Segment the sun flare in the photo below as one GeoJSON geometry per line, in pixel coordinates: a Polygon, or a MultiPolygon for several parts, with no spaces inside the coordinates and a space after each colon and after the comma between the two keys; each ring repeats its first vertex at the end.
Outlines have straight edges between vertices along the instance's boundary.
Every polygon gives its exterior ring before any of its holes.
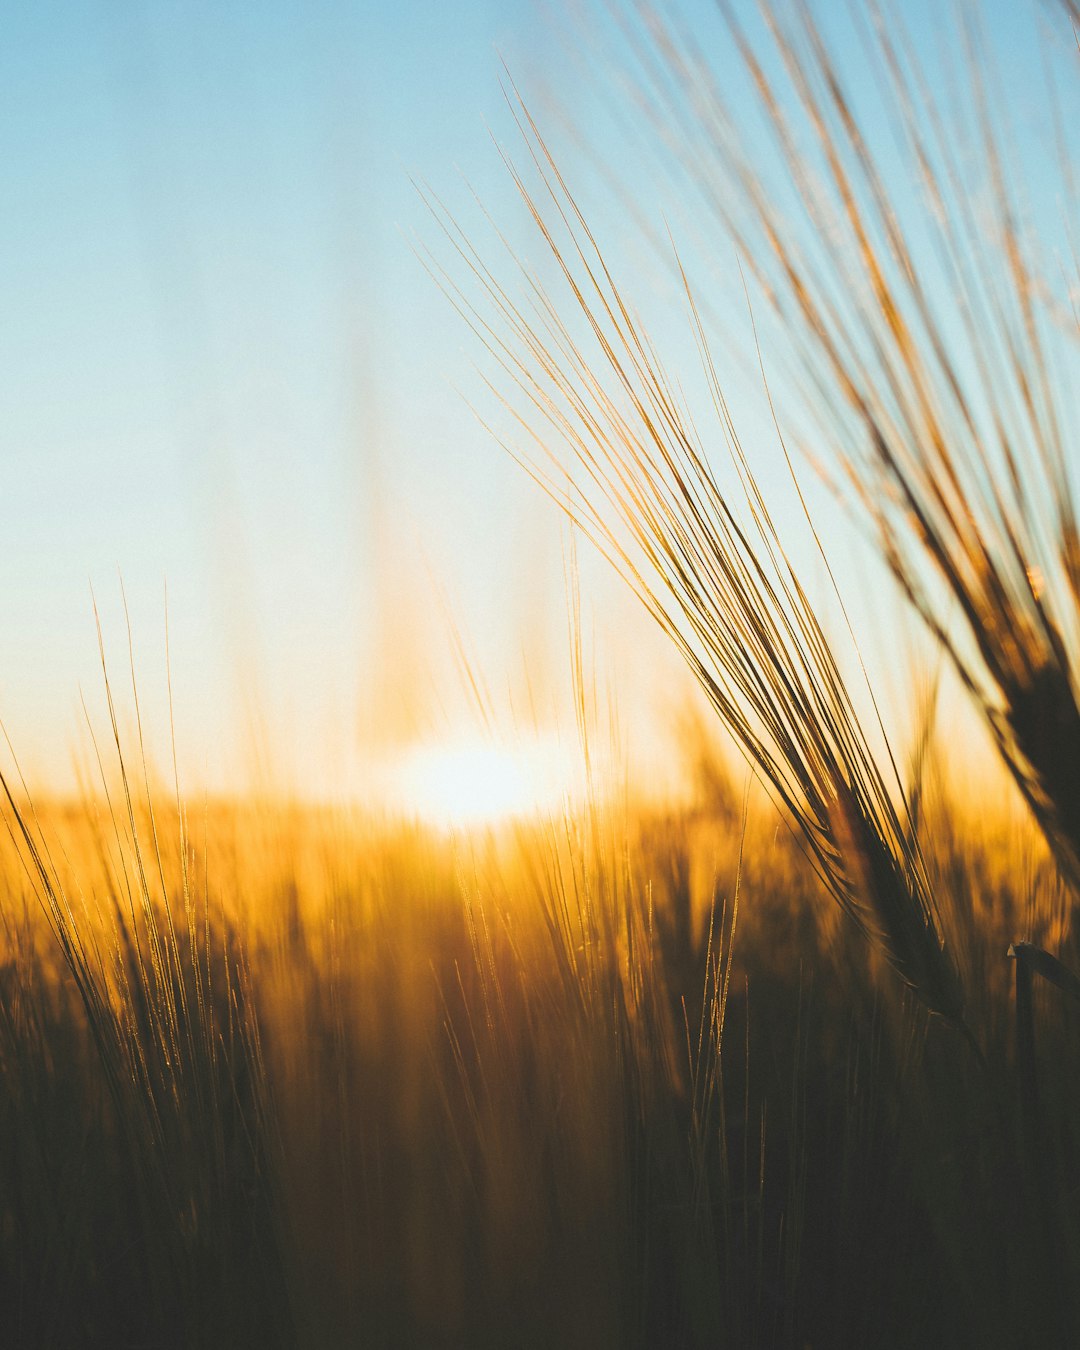
{"type": "Polygon", "coordinates": [[[570,755],[555,739],[519,740],[508,746],[480,739],[415,746],[403,755],[388,775],[389,805],[442,828],[471,828],[497,824],[531,814],[558,811],[576,791],[576,777],[570,755]]]}

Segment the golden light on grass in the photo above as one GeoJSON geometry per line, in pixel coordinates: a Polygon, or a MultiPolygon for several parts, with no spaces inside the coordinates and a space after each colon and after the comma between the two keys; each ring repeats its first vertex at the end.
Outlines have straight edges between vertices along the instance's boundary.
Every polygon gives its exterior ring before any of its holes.
{"type": "Polygon", "coordinates": [[[571,756],[555,737],[531,737],[504,744],[477,737],[415,745],[385,769],[387,803],[392,809],[443,829],[474,828],[501,824],[516,818],[559,811],[577,794],[581,784],[571,756]]]}
{"type": "MultiPolygon", "coordinates": [[[[659,119],[676,101],[669,144],[714,191],[723,232],[792,344],[786,365],[852,484],[855,507],[945,673],[913,679],[913,746],[894,735],[837,579],[818,610],[729,404],[694,286],[675,260],[701,368],[701,417],[667,368],[516,89],[512,94],[534,187],[507,161],[546,253],[539,271],[512,250],[506,285],[436,200],[454,260],[437,274],[492,359],[525,465],[625,580],[702,687],[714,718],[685,732],[687,797],[665,800],[663,772],[637,765],[638,729],[590,673],[573,550],[567,568],[573,718],[563,739],[544,667],[496,701],[453,636],[473,704],[458,722],[449,682],[425,684],[407,643],[437,630],[401,604],[390,609],[387,681],[351,740],[333,702],[324,704],[343,772],[309,800],[255,786],[249,798],[214,798],[155,768],[128,623],[129,678],[111,682],[99,625],[107,722],[86,725],[96,773],[80,801],[34,800],[0,722],[0,1291],[10,1345],[645,1345],[1080,1346],[1080,501],[1071,390],[1080,386],[1068,288],[1051,311],[1018,226],[973,47],[968,85],[974,125],[946,121],[932,80],[910,73],[899,3],[873,35],[883,82],[857,78],[912,141],[906,180],[891,146],[875,153],[806,5],[764,0],[766,57],[741,33],[735,0],[719,0],[728,33],[754,85],[807,222],[791,234],[739,105],[691,32],[641,31],[659,119]],[[957,260],[954,296],[918,253],[940,220],[937,257],[957,260]],[[980,183],[959,170],[981,154],[997,236],[983,233],[980,183]],[[740,796],[729,742],[750,767],[740,796]]],[[[1061,152],[1065,196],[1080,178],[1061,152]]],[[[680,687],[657,680],[668,715],[680,687]]],[[[175,727],[166,643],[167,726],[175,727]]]]}

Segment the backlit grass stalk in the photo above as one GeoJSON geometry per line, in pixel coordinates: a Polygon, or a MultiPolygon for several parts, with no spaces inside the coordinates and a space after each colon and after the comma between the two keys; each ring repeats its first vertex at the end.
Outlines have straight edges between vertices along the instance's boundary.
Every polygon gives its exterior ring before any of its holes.
{"type": "Polygon", "coordinates": [[[519,123],[541,186],[534,194],[512,164],[510,170],[569,292],[568,310],[561,310],[539,280],[519,263],[528,299],[515,301],[445,211],[432,202],[449,238],[483,294],[477,303],[436,263],[441,282],[490,351],[515,390],[506,401],[538,454],[526,460],[530,471],[620,572],[685,658],[724,722],[787,810],[825,887],[860,929],[880,941],[889,961],[930,1010],[964,1028],[960,981],[943,941],[923,859],[860,725],[830,644],[785,553],[741,448],[689,291],[688,298],[721,432],[741,480],[750,519],[742,524],[718,486],[695,430],[529,115],[519,103],[519,123]],[[568,446],[574,465],[566,474],[553,447],[568,446]],[[584,338],[574,335],[584,318],[584,338]]]}
{"type": "Polygon", "coordinates": [[[14,780],[0,770],[0,803],[14,849],[72,981],[97,1057],[96,1080],[106,1088],[108,1127],[118,1138],[132,1185],[116,1203],[116,1214],[130,1214],[139,1242],[133,1260],[149,1282],[147,1304],[183,1322],[176,1334],[202,1344],[211,1325],[229,1324],[229,1301],[241,1286],[266,1289],[266,1322],[281,1321],[274,1281],[276,1235],[271,1223],[273,1189],[266,1174],[271,1134],[259,1036],[232,927],[211,927],[208,896],[197,899],[189,871],[187,832],[176,784],[178,868],[183,911],[177,913],[161,816],[156,815],[137,699],[134,695],[142,781],[130,774],[102,648],[103,673],[123,805],[112,797],[101,749],[90,731],[101,772],[104,813],[88,795],[83,805],[88,828],[88,858],[99,865],[106,886],[100,907],[91,902],[95,890],[48,839],[17,767],[14,780]]]}
{"type": "MultiPolygon", "coordinates": [[[[727,38],[737,49],[773,139],[775,176],[747,151],[745,105],[732,106],[715,62],[683,31],[643,4],[650,57],[640,62],[640,88],[667,151],[680,155],[724,235],[733,241],[775,316],[788,364],[786,386],[819,428],[813,446],[838,460],[895,579],[949,657],[1068,879],[1080,886],[1080,534],[1077,522],[1076,388],[1080,387],[1080,324],[1075,299],[1080,270],[1072,227],[1078,207],[1072,132],[1047,80],[1048,122],[1044,156],[1023,166],[1010,153],[1008,115],[972,5],[962,10],[960,102],[945,115],[939,85],[912,50],[898,5],[871,7],[861,48],[896,136],[889,159],[866,125],[810,6],[761,4],[771,41],[750,38],[733,5],[723,0],[727,38]],[[1044,214],[1028,212],[1022,184],[1043,176],[1044,214]],[[1055,194],[1063,223],[1060,242],[1044,206],[1055,194]]],[[[1066,62],[1077,53],[1067,22],[1062,34],[1066,62]]]]}

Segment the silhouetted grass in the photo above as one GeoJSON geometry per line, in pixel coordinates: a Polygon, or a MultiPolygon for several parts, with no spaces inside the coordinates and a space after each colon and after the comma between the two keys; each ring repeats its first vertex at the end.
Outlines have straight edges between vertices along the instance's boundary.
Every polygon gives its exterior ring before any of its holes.
{"type": "MultiPolygon", "coordinates": [[[[1036,1261],[1015,1087],[1007,939],[1037,900],[1031,938],[1077,964],[1076,944],[1058,882],[1031,835],[1034,866],[1019,894],[1014,857],[933,793],[927,823],[940,846],[925,859],[945,927],[968,926],[962,966],[986,1067],[910,998],[836,910],[834,898],[758,794],[738,830],[703,805],[660,815],[598,807],[585,817],[455,841],[326,812],[210,805],[186,867],[193,905],[211,915],[194,948],[210,980],[191,1038],[209,1046],[201,1066],[158,1050],[128,983],[113,876],[102,867],[94,814],[41,807],[37,826],[57,862],[56,892],[79,897],[77,931],[102,1000],[85,1000],[11,846],[6,850],[1,1244],[6,1308],[17,1344],[590,1345],[1012,1344],[1045,1317],[1072,1318],[1070,1284],[1047,1292],[1043,1243],[1036,1261]]],[[[1075,1255],[1076,1096],[1069,1078],[1047,1070],[1076,1056],[1076,1014],[1034,989],[1043,1154],[1058,1189],[1052,1236],[1065,1270],[1075,1255]]],[[[158,848],[167,894],[182,894],[177,822],[158,810],[158,848]]],[[[176,925],[181,970],[194,986],[184,923],[176,925]]]]}

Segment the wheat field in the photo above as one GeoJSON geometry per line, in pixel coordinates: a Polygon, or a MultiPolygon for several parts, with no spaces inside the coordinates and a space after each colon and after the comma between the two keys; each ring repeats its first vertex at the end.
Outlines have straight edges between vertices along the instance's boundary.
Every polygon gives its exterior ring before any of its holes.
{"type": "MultiPolygon", "coordinates": [[[[485,351],[496,435],[625,581],[688,665],[707,711],[680,748],[686,791],[672,804],[592,780],[580,799],[447,830],[408,813],[316,804],[272,794],[194,795],[152,765],[110,687],[111,736],[98,742],[99,782],[77,799],[42,796],[8,766],[0,777],[0,1309],[10,1346],[605,1347],[1062,1346],[1080,1344],[1080,547],[1075,393],[1080,386],[1077,252],[1027,216],[1019,162],[972,19],[961,69],[968,122],[951,123],[896,8],[858,7],[909,178],[868,139],[817,9],[766,6],[761,24],[723,3],[719,20],[775,141],[779,178],[751,159],[705,49],[662,8],[626,7],[643,123],[671,162],[684,155],[715,237],[735,248],[783,462],[798,485],[822,456],[906,614],[981,737],[981,785],[955,772],[967,744],[926,705],[895,732],[808,509],[804,523],[825,567],[827,604],[801,577],[754,446],[741,436],[726,393],[728,373],[690,257],[661,243],[700,363],[706,408],[692,411],[524,95],[507,83],[521,142],[504,156],[545,263],[490,252],[425,188],[433,231],[424,260],[485,351]]],[[[1046,9],[1054,56],[1075,79],[1079,14],[1069,2],[1046,9]]],[[[1067,126],[1039,172],[1056,175],[1069,243],[1076,202],[1067,126]]],[[[578,667],[571,676],[584,741],[590,702],[578,667]]]]}
{"type": "Polygon", "coordinates": [[[1035,1060],[1023,1065],[1007,947],[1019,934],[1078,969],[1071,900],[1031,825],[1003,817],[997,830],[930,788],[925,812],[937,844],[925,861],[968,996],[964,1014],[979,1050],[914,996],[845,918],[767,802],[746,805],[722,761],[710,764],[693,805],[668,813],[613,808],[455,841],[417,825],[394,827],[328,811],[134,800],[127,808],[8,806],[4,875],[4,1301],[16,1345],[486,1345],[1067,1344],[1075,1323],[1077,1096],[1067,1068],[1080,1048],[1071,1000],[1042,981],[1034,989],[1035,1060]]]}

